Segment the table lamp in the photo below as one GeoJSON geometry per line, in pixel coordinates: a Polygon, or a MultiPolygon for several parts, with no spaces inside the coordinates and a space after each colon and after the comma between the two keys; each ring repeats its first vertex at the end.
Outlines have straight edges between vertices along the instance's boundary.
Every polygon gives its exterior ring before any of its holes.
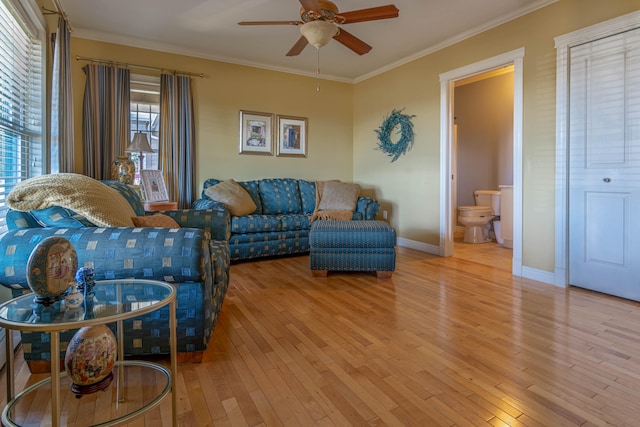
{"type": "Polygon", "coordinates": [[[126,152],[135,152],[139,153],[139,167],[138,171],[140,175],[143,168],[143,153],[148,152],[154,152],[149,143],[146,133],[142,132],[135,132],[131,142],[126,148],[126,152]]]}

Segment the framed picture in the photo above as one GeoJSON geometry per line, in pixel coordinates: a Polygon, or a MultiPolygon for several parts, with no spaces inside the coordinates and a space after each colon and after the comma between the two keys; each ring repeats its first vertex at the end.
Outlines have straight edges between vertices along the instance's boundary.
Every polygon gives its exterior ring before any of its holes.
{"type": "Polygon", "coordinates": [[[145,201],[151,202],[164,201],[168,201],[169,199],[168,193],[164,181],[162,171],[158,170],[141,170],[141,182],[145,197],[145,201]]]}
{"type": "Polygon", "coordinates": [[[284,116],[277,115],[277,121],[278,137],[277,156],[284,157],[307,157],[307,148],[308,142],[307,138],[308,126],[308,118],[284,116]]]}
{"type": "Polygon", "coordinates": [[[246,154],[269,155],[273,155],[273,114],[240,110],[240,117],[239,148],[239,154],[246,154]]]}

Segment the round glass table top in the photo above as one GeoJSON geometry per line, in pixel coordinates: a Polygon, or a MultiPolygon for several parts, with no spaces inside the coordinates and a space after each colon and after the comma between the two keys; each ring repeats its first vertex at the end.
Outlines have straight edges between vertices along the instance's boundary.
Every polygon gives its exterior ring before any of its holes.
{"type": "Polygon", "coordinates": [[[35,293],[27,294],[13,299],[0,305],[0,325],[14,330],[44,330],[49,331],[76,328],[82,325],[102,324],[135,317],[155,310],[175,300],[176,291],[174,286],[160,281],[133,279],[96,281],[93,290],[93,295],[86,298],[79,307],[68,307],[63,299],[47,306],[34,302],[35,293]]]}

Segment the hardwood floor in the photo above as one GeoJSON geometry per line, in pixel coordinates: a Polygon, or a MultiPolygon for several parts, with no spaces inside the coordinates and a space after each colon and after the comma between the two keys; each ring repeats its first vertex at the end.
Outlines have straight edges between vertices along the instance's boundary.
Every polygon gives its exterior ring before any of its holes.
{"type": "MultiPolygon", "coordinates": [[[[187,426],[365,426],[602,426],[637,426],[640,403],[640,304],[575,288],[563,289],[510,275],[510,252],[497,245],[472,248],[457,244],[454,257],[442,258],[399,247],[397,265],[392,279],[377,279],[374,274],[330,273],[328,277],[311,277],[308,256],[273,259],[232,265],[231,284],[203,364],[180,366],[177,381],[180,425],[187,426]]],[[[153,415],[132,425],[170,425],[169,406],[165,403],[153,415]]],[[[23,366],[18,377],[18,387],[34,380],[23,366]]]]}

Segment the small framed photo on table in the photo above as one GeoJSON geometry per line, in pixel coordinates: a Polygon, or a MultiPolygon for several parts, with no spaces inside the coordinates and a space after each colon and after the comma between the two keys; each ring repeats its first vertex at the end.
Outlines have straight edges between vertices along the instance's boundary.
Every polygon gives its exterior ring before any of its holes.
{"type": "Polygon", "coordinates": [[[297,117],[283,116],[277,115],[277,122],[278,141],[277,148],[277,156],[284,157],[307,157],[307,145],[308,119],[303,117],[297,117]]]}
{"type": "Polygon", "coordinates": [[[141,170],[141,180],[146,202],[151,202],[168,201],[169,199],[168,193],[164,181],[162,171],[158,170],[141,170]]]}
{"type": "Polygon", "coordinates": [[[268,155],[273,155],[273,114],[240,110],[240,117],[239,142],[239,154],[245,154],[268,155]]]}

